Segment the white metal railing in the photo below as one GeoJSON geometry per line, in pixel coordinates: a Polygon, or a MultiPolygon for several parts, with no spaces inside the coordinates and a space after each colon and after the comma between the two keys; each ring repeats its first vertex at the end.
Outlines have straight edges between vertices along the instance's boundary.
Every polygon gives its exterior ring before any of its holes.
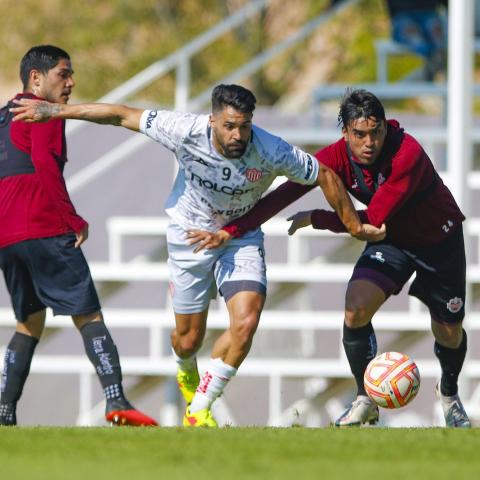
{"type": "MultiPolygon", "coordinates": [[[[105,309],[104,314],[110,328],[124,328],[147,329],[149,333],[149,347],[142,356],[122,356],[122,367],[125,375],[172,377],[175,371],[175,365],[168,352],[161,345],[161,340],[173,326],[173,314],[169,307],[161,309],[105,309]]],[[[111,262],[90,264],[95,281],[168,281],[168,273],[166,263],[125,262],[122,257],[122,241],[125,237],[151,235],[165,237],[168,220],[164,218],[131,218],[122,217],[109,219],[108,228],[109,235],[116,240],[110,243],[115,253],[111,262]]],[[[283,380],[290,378],[316,378],[333,379],[350,377],[350,369],[339,345],[338,356],[321,359],[304,358],[286,359],[276,357],[260,358],[250,355],[238,373],[244,376],[269,378],[269,403],[271,410],[270,421],[274,423],[280,419],[283,380]]],[[[296,282],[304,284],[315,282],[324,283],[339,282],[346,283],[351,273],[352,264],[313,263],[308,257],[308,239],[313,237],[326,238],[336,235],[326,231],[301,228],[294,237],[288,237],[287,251],[284,262],[266,266],[269,283],[296,282]]],[[[98,420],[93,414],[91,393],[93,384],[96,380],[91,366],[85,356],[55,355],[37,354],[30,370],[34,373],[79,374],[80,424],[92,424],[98,420]]],[[[264,310],[258,331],[290,331],[311,333],[315,331],[339,331],[344,311],[313,311],[307,308],[293,311],[285,310],[264,310]]],[[[377,331],[406,332],[410,331],[429,332],[430,320],[428,313],[419,309],[420,302],[410,297],[408,305],[404,311],[379,311],[375,317],[375,327],[377,331]]],[[[210,311],[208,323],[209,329],[225,329],[228,325],[228,315],[219,302],[219,308],[210,311]]],[[[416,358],[423,377],[436,378],[439,373],[438,362],[428,358],[416,358]]],[[[287,222],[278,218],[265,223],[264,230],[267,236],[285,236],[287,222]]],[[[52,317],[50,312],[47,319],[47,328],[73,328],[73,324],[68,317],[52,317]]],[[[472,379],[480,379],[480,360],[467,360],[463,376],[472,379]]],[[[468,234],[476,237],[477,246],[480,250],[480,219],[473,219],[467,225],[468,234]]],[[[468,326],[470,331],[480,331],[480,312],[470,312],[468,326]]],[[[0,310],[0,326],[14,326],[10,309],[4,308],[0,310]]],[[[480,283],[480,266],[468,265],[468,278],[470,282],[480,283]]],[[[206,363],[207,358],[202,358],[198,361],[201,369],[206,363]]],[[[471,411],[477,413],[472,404],[471,411]]]]}

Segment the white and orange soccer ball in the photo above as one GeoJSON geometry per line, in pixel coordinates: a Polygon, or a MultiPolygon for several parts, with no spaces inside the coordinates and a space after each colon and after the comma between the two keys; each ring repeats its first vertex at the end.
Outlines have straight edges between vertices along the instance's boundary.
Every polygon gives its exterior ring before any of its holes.
{"type": "Polygon", "coordinates": [[[367,394],[378,406],[389,409],[400,408],[408,404],[417,395],[420,385],[420,374],[415,362],[406,355],[396,352],[386,352],[373,359],[368,365],[364,375],[364,383],[367,394]]]}

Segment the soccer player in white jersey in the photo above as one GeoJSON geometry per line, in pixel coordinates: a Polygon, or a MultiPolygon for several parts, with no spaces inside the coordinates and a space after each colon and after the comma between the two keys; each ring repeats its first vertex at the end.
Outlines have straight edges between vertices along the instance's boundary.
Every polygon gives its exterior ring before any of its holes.
{"type": "Polygon", "coordinates": [[[178,366],[177,381],[187,406],[183,422],[185,426],[217,426],[211,412],[211,405],[235,374],[249,351],[265,300],[266,290],[266,273],[263,245],[263,234],[260,229],[224,243],[217,249],[203,248],[208,240],[203,232],[216,232],[231,220],[245,213],[255,205],[276,177],[282,175],[301,184],[319,184],[331,206],[335,209],[351,235],[363,240],[375,241],[383,239],[386,230],[361,223],[342,183],[333,171],[319,163],[310,155],[251,123],[256,100],[252,92],[238,85],[219,85],[212,91],[212,112],[209,116],[160,110],[141,110],[119,105],[99,104],[68,105],[22,100],[16,101],[20,106],[13,109],[17,119],[28,121],[43,121],[53,118],[71,118],[122,126],[145,134],[174,152],[179,164],[179,171],[172,191],[167,201],[166,210],[171,219],[167,234],[171,287],[176,326],[172,333],[172,349],[178,366]],[[210,300],[216,296],[217,289],[224,298],[230,318],[230,326],[215,343],[205,372],[200,379],[197,367],[196,356],[204,337],[210,300]]]}

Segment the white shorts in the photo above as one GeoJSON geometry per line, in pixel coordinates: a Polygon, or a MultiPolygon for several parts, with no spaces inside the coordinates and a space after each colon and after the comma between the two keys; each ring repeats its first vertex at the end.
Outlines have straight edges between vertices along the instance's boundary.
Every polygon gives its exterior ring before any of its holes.
{"type": "Polygon", "coordinates": [[[168,261],[170,277],[170,287],[174,312],[187,314],[203,312],[209,306],[210,300],[216,297],[217,288],[224,297],[226,301],[239,291],[254,291],[266,295],[266,268],[264,256],[263,233],[260,229],[248,233],[240,238],[231,240],[225,245],[216,249],[202,250],[197,253],[193,253],[195,246],[188,245],[186,239],[186,232],[179,226],[175,224],[170,224],[167,231],[168,252],[169,256],[168,261]]]}

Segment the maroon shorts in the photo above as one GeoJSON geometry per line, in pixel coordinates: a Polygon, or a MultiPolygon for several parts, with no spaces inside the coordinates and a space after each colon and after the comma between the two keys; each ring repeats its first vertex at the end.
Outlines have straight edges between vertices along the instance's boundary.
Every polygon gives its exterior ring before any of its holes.
{"type": "Polygon", "coordinates": [[[463,230],[460,226],[453,234],[442,242],[433,246],[411,249],[404,249],[387,242],[368,243],[356,264],[350,281],[361,279],[370,281],[382,289],[387,297],[393,294],[399,293],[412,274],[417,273],[409,291],[409,295],[415,296],[428,306],[433,318],[441,322],[452,323],[457,323],[463,320],[466,285],[466,263],[463,230]]]}

